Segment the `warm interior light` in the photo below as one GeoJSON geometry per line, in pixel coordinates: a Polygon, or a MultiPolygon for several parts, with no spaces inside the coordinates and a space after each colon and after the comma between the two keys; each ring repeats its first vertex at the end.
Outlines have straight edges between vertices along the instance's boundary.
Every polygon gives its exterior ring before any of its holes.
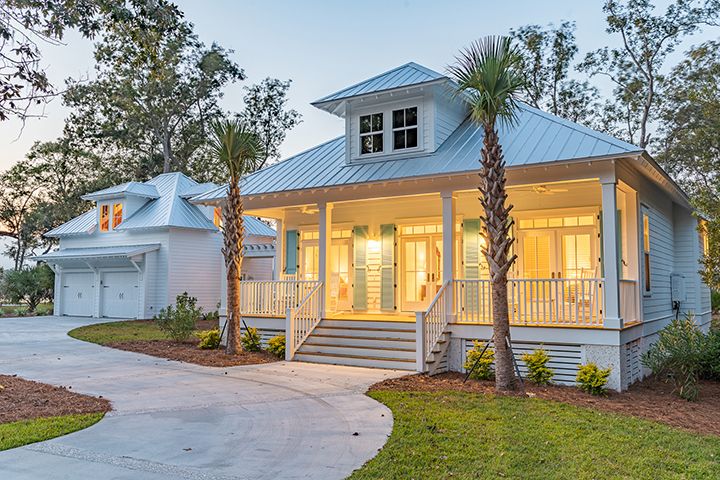
{"type": "Polygon", "coordinates": [[[367,248],[370,253],[375,253],[380,252],[380,250],[381,244],[379,240],[370,239],[368,240],[367,241],[367,248]]]}

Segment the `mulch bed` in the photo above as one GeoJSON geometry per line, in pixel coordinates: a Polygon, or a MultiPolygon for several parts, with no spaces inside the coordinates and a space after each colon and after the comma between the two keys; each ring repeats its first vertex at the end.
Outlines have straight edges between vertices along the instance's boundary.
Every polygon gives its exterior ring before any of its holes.
{"type": "MultiPolygon", "coordinates": [[[[720,435],[720,382],[703,381],[700,385],[700,398],[694,402],[685,401],[672,392],[672,386],[660,380],[649,378],[630,387],[628,391],[621,393],[609,392],[607,397],[596,397],[585,393],[574,387],[554,386],[539,387],[525,382],[525,395],[538,398],[562,402],[578,406],[643,418],[660,422],[689,431],[703,434],[720,435]]],[[[412,375],[383,381],[372,386],[369,391],[441,391],[446,390],[490,394],[494,394],[494,382],[470,380],[463,384],[464,374],[452,372],[429,377],[425,375],[412,375]]]]}
{"type": "Polygon", "coordinates": [[[225,353],[224,348],[208,350],[198,349],[198,339],[193,339],[186,342],[177,342],[170,340],[151,340],[123,342],[114,342],[106,345],[110,347],[177,361],[191,363],[204,366],[221,367],[268,363],[278,361],[278,358],[265,351],[255,352],[244,351],[235,355],[229,355],[225,353]]]}
{"type": "Polygon", "coordinates": [[[111,404],[107,399],[70,392],[71,386],[63,387],[57,387],[23,379],[13,375],[0,375],[0,423],[7,423],[35,418],[79,414],[107,412],[111,410],[111,404]]]}

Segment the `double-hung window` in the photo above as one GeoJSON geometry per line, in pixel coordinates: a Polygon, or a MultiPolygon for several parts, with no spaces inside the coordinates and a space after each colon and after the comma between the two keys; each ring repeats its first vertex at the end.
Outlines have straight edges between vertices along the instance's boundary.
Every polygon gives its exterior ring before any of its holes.
{"type": "Polygon", "coordinates": [[[113,213],[112,228],[114,229],[122,222],[123,214],[123,207],[122,203],[117,203],[113,205],[113,213]]]}
{"type": "Polygon", "coordinates": [[[105,232],[109,231],[109,205],[101,205],[100,210],[100,231],[105,232]]]}
{"type": "Polygon", "coordinates": [[[375,114],[364,115],[360,116],[360,154],[363,155],[383,152],[383,113],[373,113],[375,114]]]}
{"type": "Polygon", "coordinates": [[[411,107],[392,111],[393,123],[393,146],[394,150],[398,150],[414,148],[418,146],[418,122],[417,107],[411,107]]]}
{"type": "Polygon", "coordinates": [[[643,245],[643,270],[644,276],[643,280],[644,286],[644,294],[649,295],[651,292],[651,283],[650,260],[650,223],[649,214],[645,211],[642,215],[643,245]]]}

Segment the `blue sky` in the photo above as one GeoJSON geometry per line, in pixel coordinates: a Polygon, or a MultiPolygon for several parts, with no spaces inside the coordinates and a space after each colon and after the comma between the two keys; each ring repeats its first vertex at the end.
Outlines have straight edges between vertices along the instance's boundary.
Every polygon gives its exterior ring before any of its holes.
{"type": "MultiPolygon", "coordinates": [[[[310,102],[344,87],[412,60],[442,72],[458,50],[476,38],[492,34],[505,34],[512,28],[527,24],[556,24],[563,20],[573,20],[577,23],[578,59],[590,50],[616,42],[605,34],[601,0],[566,1],[556,0],[535,1],[513,0],[498,2],[460,0],[336,1],[255,1],[184,0],[176,2],[194,26],[200,38],[208,44],[214,41],[234,51],[233,59],[246,70],[248,80],[226,88],[223,106],[229,110],[241,110],[243,87],[268,76],[293,80],[289,104],[303,114],[303,123],[290,133],[281,150],[285,157],[343,133],[343,120],[309,106],[310,102]]],[[[21,133],[19,121],[0,123],[0,171],[20,159],[35,141],[51,140],[61,134],[66,110],[58,99],[46,107],[46,118],[28,121],[21,133]]],[[[71,33],[64,46],[44,47],[45,59],[51,80],[59,87],[67,77],[91,77],[93,68],[91,43],[71,33]]],[[[709,30],[691,40],[695,44],[718,33],[709,30]]],[[[657,0],[659,11],[669,2],[657,0]]]]}

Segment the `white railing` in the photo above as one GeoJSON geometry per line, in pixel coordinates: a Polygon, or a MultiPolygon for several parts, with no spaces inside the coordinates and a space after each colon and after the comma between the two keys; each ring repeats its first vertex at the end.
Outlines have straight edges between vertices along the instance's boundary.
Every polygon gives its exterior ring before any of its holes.
{"type": "Polygon", "coordinates": [[[251,316],[267,316],[284,317],[288,308],[297,307],[310,291],[318,285],[318,281],[281,280],[283,281],[240,281],[240,307],[242,315],[251,316]]]}
{"type": "Polygon", "coordinates": [[[620,305],[620,315],[626,324],[627,323],[635,322],[639,320],[639,303],[637,287],[637,281],[631,280],[620,280],[619,285],[620,289],[619,293],[620,305]]]}
{"type": "MultiPolygon", "coordinates": [[[[514,325],[571,326],[603,326],[603,279],[561,279],[508,279],[508,300],[510,323],[514,325]]],[[[454,286],[456,322],[466,323],[492,324],[491,280],[454,280],[454,286]]]]}
{"type": "Polygon", "coordinates": [[[445,331],[448,325],[453,306],[452,289],[449,282],[445,282],[435,296],[428,308],[425,312],[416,312],[416,341],[417,355],[416,362],[418,371],[425,371],[426,361],[431,354],[433,349],[445,331]]]}
{"type": "Polygon", "coordinates": [[[318,324],[322,318],[323,308],[323,290],[321,282],[313,282],[315,285],[299,303],[297,307],[289,307],[286,312],[286,360],[292,360],[298,349],[313,330],[318,324]]]}

